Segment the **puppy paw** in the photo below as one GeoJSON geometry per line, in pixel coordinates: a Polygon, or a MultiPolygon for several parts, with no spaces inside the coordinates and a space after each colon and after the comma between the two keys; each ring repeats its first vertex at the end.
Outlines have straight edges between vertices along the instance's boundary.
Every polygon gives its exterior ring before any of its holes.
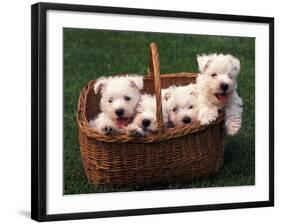
{"type": "Polygon", "coordinates": [[[237,134],[241,127],[241,122],[239,121],[226,121],[226,125],[225,123],[226,128],[226,132],[227,134],[232,136],[236,134],[237,134]]]}
{"type": "Polygon", "coordinates": [[[143,131],[141,130],[131,130],[130,135],[132,136],[139,137],[143,137],[145,135],[143,131]]]}
{"type": "Polygon", "coordinates": [[[217,110],[206,110],[201,112],[200,111],[198,118],[199,122],[200,120],[201,125],[207,125],[216,120],[218,116],[218,114],[217,110]]]}
{"type": "Polygon", "coordinates": [[[103,134],[108,135],[115,135],[119,134],[119,131],[116,129],[110,126],[107,125],[103,127],[102,126],[101,130],[103,134]]]}
{"type": "Polygon", "coordinates": [[[143,137],[145,134],[143,130],[141,128],[137,127],[135,128],[131,128],[127,130],[129,131],[127,131],[129,136],[139,137],[143,137]]]}

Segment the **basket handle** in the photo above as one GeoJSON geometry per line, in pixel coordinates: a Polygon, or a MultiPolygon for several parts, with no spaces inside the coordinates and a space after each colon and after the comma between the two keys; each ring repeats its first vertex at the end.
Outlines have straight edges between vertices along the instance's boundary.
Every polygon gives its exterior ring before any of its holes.
{"type": "Polygon", "coordinates": [[[150,45],[150,70],[149,75],[154,84],[154,90],[156,98],[156,115],[159,131],[163,131],[164,130],[164,126],[162,108],[161,88],[161,87],[160,66],[158,52],[156,44],[152,42],[150,45]]]}

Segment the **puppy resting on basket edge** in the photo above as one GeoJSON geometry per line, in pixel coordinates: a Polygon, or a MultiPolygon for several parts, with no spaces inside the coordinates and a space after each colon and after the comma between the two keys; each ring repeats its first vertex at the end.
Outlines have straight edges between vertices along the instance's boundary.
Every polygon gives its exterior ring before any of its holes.
{"type": "Polygon", "coordinates": [[[94,87],[95,94],[101,93],[100,107],[101,113],[99,113],[95,119],[90,121],[89,125],[101,134],[112,135],[121,134],[126,132],[127,125],[132,121],[135,114],[137,105],[141,97],[141,92],[140,92],[143,88],[143,77],[136,75],[127,75],[125,76],[114,76],[106,78],[104,77],[98,79],[94,87]]]}
{"type": "Polygon", "coordinates": [[[168,118],[169,126],[171,127],[181,125],[188,125],[197,120],[197,94],[196,85],[194,84],[188,84],[190,85],[182,86],[170,86],[169,88],[162,90],[164,104],[166,105],[166,111],[168,118]]]}
{"type": "Polygon", "coordinates": [[[237,86],[236,78],[240,71],[240,63],[238,59],[230,55],[216,54],[206,55],[198,56],[197,59],[200,73],[197,78],[196,82],[198,94],[198,111],[199,109],[198,119],[202,125],[207,125],[218,118],[218,110],[225,110],[225,125],[227,134],[232,135],[236,134],[240,129],[242,121],[242,106],[243,104],[241,99],[236,92],[237,86]]]}
{"type": "MultiPolygon", "coordinates": [[[[196,93],[195,95],[196,87],[194,84],[191,84],[187,86],[172,86],[166,89],[161,89],[162,101],[162,105],[163,119],[164,123],[167,128],[176,126],[181,125],[188,125],[197,119],[196,106],[196,93]]],[[[137,136],[142,136],[157,132],[158,130],[156,114],[156,100],[154,96],[147,94],[143,94],[139,103],[137,107],[137,112],[135,117],[132,123],[127,127],[128,135],[137,136]]]]}

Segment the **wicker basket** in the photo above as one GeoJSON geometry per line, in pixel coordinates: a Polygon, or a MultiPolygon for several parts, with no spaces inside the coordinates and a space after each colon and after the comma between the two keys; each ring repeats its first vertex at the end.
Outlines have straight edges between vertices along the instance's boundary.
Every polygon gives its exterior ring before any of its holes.
{"type": "Polygon", "coordinates": [[[144,78],[144,92],[154,94],[156,94],[157,110],[157,119],[160,130],[159,132],[142,138],[137,138],[125,135],[115,136],[108,136],[100,134],[89,126],[89,120],[96,116],[99,112],[99,96],[94,94],[93,88],[95,84],[95,80],[89,82],[83,89],[80,94],[78,105],[78,111],[77,120],[79,128],[79,136],[81,156],[83,162],[84,170],[89,182],[96,185],[125,186],[145,186],[162,183],[167,183],[190,180],[191,178],[205,176],[215,174],[219,169],[223,162],[224,144],[225,130],[224,132],[223,114],[220,114],[217,120],[208,126],[200,126],[199,122],[195,122],[188,126],[178,126],[173,128],[165,129],[163,123],[161,100],[161,87],[165,88],[171,85],[185,85],[195,81],[197,73],[184,73],[160,75],[158,55],[157,48],[155,44],[151,42],[150,47],[151,60],[149,76],[144,78]]]}

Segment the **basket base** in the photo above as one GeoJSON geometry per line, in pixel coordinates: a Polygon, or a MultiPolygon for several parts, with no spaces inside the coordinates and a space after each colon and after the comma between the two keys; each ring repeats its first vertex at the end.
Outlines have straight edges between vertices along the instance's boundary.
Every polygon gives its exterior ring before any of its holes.
{"type": "Polygon", "coordinates": [[[194,179],[198,178],[202,178],[210,176],[214,176],[218,173],[220,168],[221,168],[222,164],[220,166],[210,167],[207,173],[201,172],[197,175],[193,173],[186,173],[186,175],[181,175],[181,170],[185,169],[185,167],[179,167],[172,172],[179,173],[172,176],[169,175],[169,169],[164,170],[160,173],[156,171],[156,172],[149,170],[144,172],[141,176],[134,172],[124,172],[116,174],[117,178],[106,178],[104,173],[102,176],[104,177],[97,177],[96,173],[101,173],[103,172],[94,169],[87,173],[86,175],[89,183],[95,186],[99,186],[113,188],[125,188],[130,187],[134,188],[145,187],[149,187],[163,185],[163,188],[165,185],[176,184],[174,185],[186,183],[194,179]]]}

